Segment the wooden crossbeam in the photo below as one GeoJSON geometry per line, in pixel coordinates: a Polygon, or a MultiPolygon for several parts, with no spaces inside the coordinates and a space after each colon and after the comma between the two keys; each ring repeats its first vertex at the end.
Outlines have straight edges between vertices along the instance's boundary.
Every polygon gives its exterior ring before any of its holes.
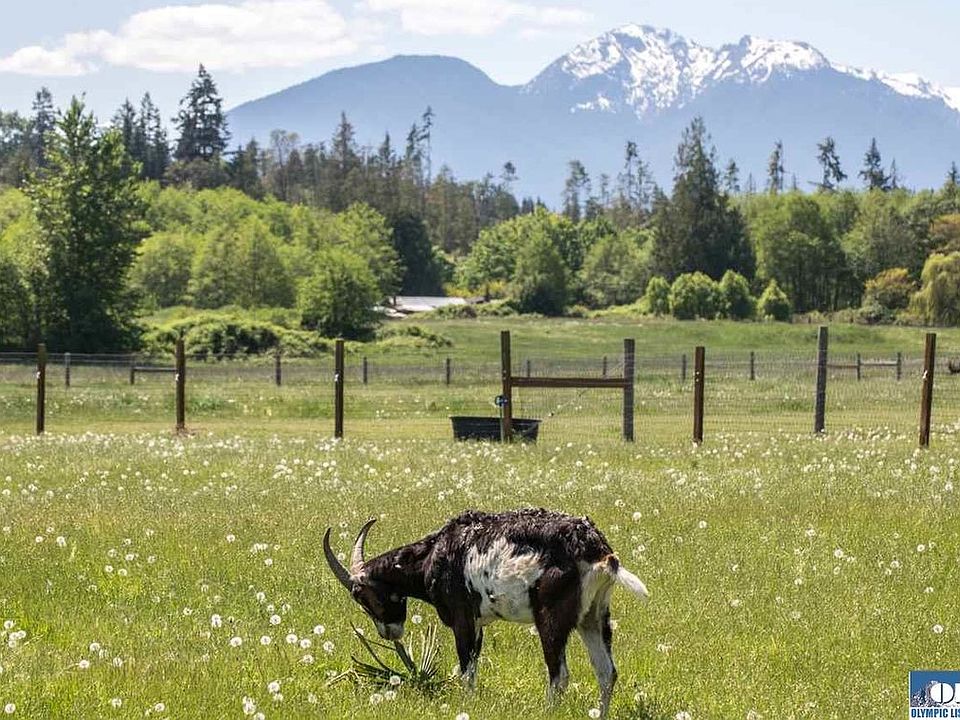
{"type": "Polygon", "coordinates": [[[629,382],[622,378],[597,378],[575,377],[538,377],[512,376],[509,381],[513,387],[540,388],[594,388],[623,389],[629,386],[629,382]]]}

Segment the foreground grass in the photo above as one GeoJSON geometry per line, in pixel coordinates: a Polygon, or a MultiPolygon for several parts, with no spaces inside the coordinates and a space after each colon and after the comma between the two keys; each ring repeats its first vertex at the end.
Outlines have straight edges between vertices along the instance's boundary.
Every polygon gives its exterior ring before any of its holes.
{"type": "MultiPolygon", "coordinates": [[[[266,717],[453,718],[462,711],[477,719],[543,716],[544,673],[537,639],[521,626],[493,625],[485,644],[480,690],[471,696],[454,687],[432,698],[401,686],[395,699],[372,704],[373,688],[326,684],[329,676],[350,667],[351,622],[374,631],[327,571],[319,547],[324,527],[333,525],[337,546],[345,552],[358,525],[373,514],[381,518],[368,543],[372,552],[411,540],[467,507],[498,509],[537,504],[591,517],[601,526],[625,563],[649,584],[654,599],[645,608],[620,592],[614,596],[615,650],[622,675],[612,717],[668,719],[685,710],[695,718],[798,718],[895,717],[906,709],[908,669],[954,667],[960,652],[960,611],[952,594],[960,575],[956,441],[951,435],[929,454],[913,450],[911,439],[889,432],[837,434],[825,439],[786,434],[718,436],[699,451],[678,442],[671,449],[584,442],[505,447],[432,440],[349,440],[340,444],[291,434],[234,435],[212,431],[183,439],[167,434],[0,436],[0,623],[0,708],[13,702],[16,717],[243,717],[243,697],[252,698],[266,717]],[[280,682],[280,700],[266,686],[280,682]]],[[[595,685],[577,639],[570,642],[574,685],[552,718],[584,718],[596,702],[595,685]]],[[[451,637],[444,633],[444,668],[455,663],[451,637]]],[[[431,608],[414,603],[410,612],[435,623],[431,608]]]]}

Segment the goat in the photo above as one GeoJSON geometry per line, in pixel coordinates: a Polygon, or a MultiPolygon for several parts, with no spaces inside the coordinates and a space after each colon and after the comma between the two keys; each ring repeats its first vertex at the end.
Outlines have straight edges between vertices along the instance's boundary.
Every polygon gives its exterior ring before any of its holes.
{"type": "Polygon", "coordinates": [[[323,549],[332,573],[373,621],[381,638],[396,641],[403,637],[407,598],[412,597],[433,604],[442,623],[453,630],[462,681],[469,689],[475,687],[484,626],[496,620],[534,624],[538,632],[549,677],[547,700],[551,703],[567,686],[566,644],[575,628],[584,642],[600,688],[600,711],[605,718],[618,674],[613,659],[609,605],[613,586],[617,583],[644,600],[649,596],[642,581],[622,566],[604,537],[591,520],[541,509],[526,509],[493,514],[470,510],[448,521],[442,528],[417,541],[365,561],[363,548],[374,519],[364,524],[355,541],[348,570],[338,560],[330,545],[330,528],[324,534],[323,549]]]}

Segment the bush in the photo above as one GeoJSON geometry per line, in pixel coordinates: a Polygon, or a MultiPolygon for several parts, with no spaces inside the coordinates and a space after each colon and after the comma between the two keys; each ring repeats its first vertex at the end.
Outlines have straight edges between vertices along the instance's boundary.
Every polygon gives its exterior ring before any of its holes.
{"type": "Polygon", "coordinates": [[[891,311],[901,310],[907,308],[913,295],[917,289],[906,268],[891,268],[881,272],[874,277],[866,281],[863,307],[874,306],[891,311]]]}
{"type": "Polygon", "coordinates": [[[720,282],[719,288],[723,298],[723,312],[732,319],[739,320],[748,319],[754,316],[756,309],[756,300],[751,296],[748,282],[743,276],[733,270],[727,270],[720,282]]]}
{"type": "Polygon", "coordinates": [[[913,309],[922,320],[928,324],[941,325],[960,325],[960,252],[954,252],[947,255],[941,254],[931,255],[926,262],[921,275],[922,288],[913,298],[913,309]]]}
{"type": "Polygon", "coordinates": [[[514,296],[522,313],[539,313],[550,316],[562,315],[568,299],[568,272],[561,255],[546,236],[539,235],[530,239],[519,251],[514,278],[514,296]]]}
{"type": "Polygon", "coordinates": [[[644,312],[658,316],[666,315],[670,313],[670,285],[666,279],[661,276],[655,276],[648,283],[644,294],[641,300],[641,306],[644,312]]]}
{"type": "Polygon", "coordinates": [[[780,288],[775,280],[771,280],[759,299],[757,309],[759,316],[765,319],[772,319],[776,321],[789,321],[792,313],[792,307],[789,299],[786,294],[780,288]]]}
{"type": "Polygon", "coordinates": [[[676,318],[687,320],[697,318],[713,319],[723,311],[723,298],[718,283],[702,272],[695,272],[678,276],[671,287],[669,294],[669,303],[671,312],[676,318]]]}
{"type": "Polygon", "coordinates": [[[392,323],[381,327],[376,334],[376,340],[381,343],[410,347],[438,349],[450,347],[454,344],[450,339],[440,334],[431,332],[418,325],[392,323]]]}
{"type": "Polygon", "coordinates": [[[325,337],[343,337],[351,339],[369,338],[378,321],[375,306],[380,298],[380,289],[376,278],[367,263],[350,252],[340,248],[332,248],[319,253],[314,271],[301,285],[298,303],[301,311],[303,328],[316,330],[325,337]]]}

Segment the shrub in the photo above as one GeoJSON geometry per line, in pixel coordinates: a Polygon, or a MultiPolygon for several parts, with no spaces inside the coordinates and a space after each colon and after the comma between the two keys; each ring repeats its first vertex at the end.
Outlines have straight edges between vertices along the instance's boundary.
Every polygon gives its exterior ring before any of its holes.
{"type": "Polygon", "coordinates": [[[655,276],[648,283],[644,294],[641,300],[641,306],[644,312],[658,316],[666,315],[670,313],[670,285],[666,279],[661,276],[655,276]]]}
{"type": "Polygon", "coordinates": [[[370,336],[378,321],[375,306],[380,298],[380,289],[376,278],[367,263],[348,251],[340,248],[332,248],[319,253],[313,274],[304,281],[300,287],[299,300],[303,327],[314,330],[327,337],[343,337],[353,339],[363,339],[370,336]]]}
{"type": "Polygon", "coordinates": [[[437,349],[449,347],[453,345],[452,341],[445,336],[429,331],[418,325],[392,323],[381,327],[376,334],[377,342],[423,348],[430,348],[437,349]]]}
{"type": "Polygon", "coordinates": [[[922,288],[913,298],[913,309],[927,324],[946,325],[960,325],[960,252],[954,252],[947,255],[941,254],[930,255],[926,262],[921,275],[922,288]]]}
{"type": "Polygon", "coordinates": [[[758,303],[757,311],[760,316],[765,319],[772,319],[776,321],[789,321],[791,317],[792,307],[788,297],[780,288],[775,280],[771,280],[760,297],[758,303]]]}
{"type": "Polygon", "coordinates": [[[723,298],[723,312],[732,319],[741,320],[753,317],[756,310],[756,300],[751,296],[748,282],[743,276],[733,270],[727,270],[720,282],[719,288],[723,298]]]}
{"type": "Polygon", "coordinates": [[[891,268],[881,272],[874,277],[866,281],[863,307],[873,306],[892,311],[901,310],[907,308],[913,295],[917,290],[915,282],[910,279],[908,270],[904,268],[891,268]]]}
{"type": "Polygon", "coordinates": [[[679,275],[670,288],[669,299],[670,310],[677,319],[688,319],[701,318],[712,319],[722,312],[723,306],[723,298],[718,283],[702,272],[696,272],[679,275]]]}

